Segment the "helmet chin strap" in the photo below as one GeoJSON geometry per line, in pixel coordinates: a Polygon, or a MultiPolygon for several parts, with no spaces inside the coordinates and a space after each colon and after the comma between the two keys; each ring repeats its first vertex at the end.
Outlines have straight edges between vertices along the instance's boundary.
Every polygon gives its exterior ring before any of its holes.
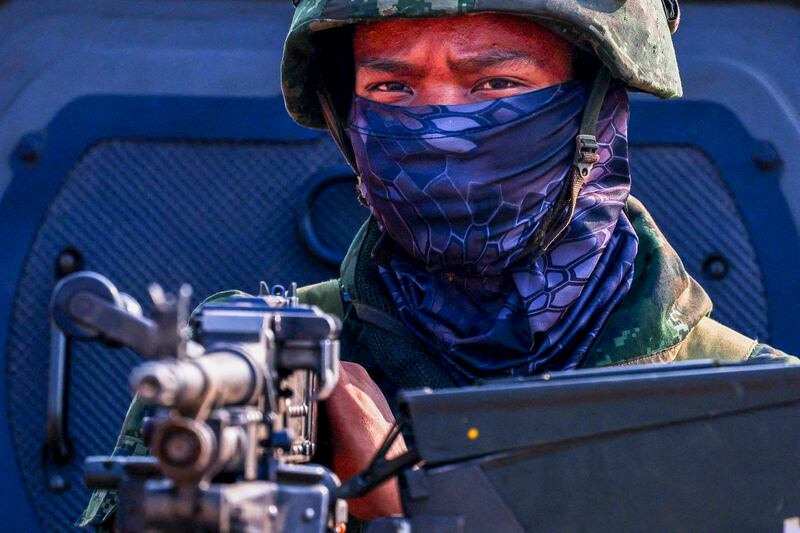
{"type": "Polygon", "coordinates": [[[317,95],[326,125],[334,141],[350,167],[358,177],[356,187],[359,202],[366,207],[368,207],[367,201],[362,192],[360,184],[360,176],[358,171],[354,152],[350,140],[345,131],[344,122],[337,111],[331,94],[324,82],[317,85],[317,95]]]}
{"type": "MultiPolygon", "coordinates": [[[[531,257],[532,262],[548,250],[567,228],[573,217],[579,193],[585,181],[599,157],[596,136],[597,121],[611,81],[611,72],[603,65],[596,75],[583,115],[579,132],[576,138],[576,148],[572,168],[552,207],[545,216],[541,224],[530,240],[525,258],[531,257]]],[[[331,135],[349,165],[358,176],[358,172],[353,148],[345,131],[344,124],[336,109],[330,92],[324,83],[318,83],[317,94],[325,120],[331,135]]],[[[361,190],[360,179],[357,188],[359,200],[363,205],[368,206],[361,190]]]]}
{"type": "Polygon", "coordinates": [[[596,75],[583,115],[579,132],[575,139],[576,147],[572,168],[551,208],[545,215],[539,227],[530,239],[523,261],[534,261],[548,250],[564,232],[573,218],[578,196],[586,179],[599,159],[598,145],[596,137],[597,121],[611,81],[611,72],[603,65],[596,75]]]}

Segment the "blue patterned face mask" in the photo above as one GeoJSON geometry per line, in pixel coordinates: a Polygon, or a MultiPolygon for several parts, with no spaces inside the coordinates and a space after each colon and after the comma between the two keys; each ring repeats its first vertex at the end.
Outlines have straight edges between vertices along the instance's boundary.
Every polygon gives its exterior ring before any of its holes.
{"type": "Polygon", "coordinates": [[[463,105],[393,106],[354,97],[348,130],[360,176],[362,191],[379,226],[403,252],[380,270],[405,324],[447,361],[464,381],[479,376],[526,373],[577,366],[613,307],[629,289],[638,241],[622,211],[631,186],[627,162],[627,97],[623,88],[614,86],[607,96],[597,125],[600,158],[577,198],[575,214],[561,237],[542,255],[530,256],[530,241],[550,211],[572,168],[576,137],[589,90],[585,82],[575,81],[507,98],[463,105]]]}
{"type": "Polygon", "coordinates": [[[471,275],[496,275],[504,270],[524,253],[529,240],[552,205],[571,166],[575,137],[588,90],[584,82],[573,82],[516,96],[473,104],[411,107],[391,106],[356,97],[351,109],[350,134],[361,178],[362,191],[380,226],[406,251],[432,270],[471,275]]]}

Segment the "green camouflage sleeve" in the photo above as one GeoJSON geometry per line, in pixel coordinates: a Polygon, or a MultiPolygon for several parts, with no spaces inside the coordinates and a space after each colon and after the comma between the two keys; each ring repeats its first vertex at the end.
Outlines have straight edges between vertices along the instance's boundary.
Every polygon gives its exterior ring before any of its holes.
{"type": "MultiPolygon", "coordinates": [[[[143,442],[141,434],[142,423],[145,415],[145,407],[138,397],[134,397],[123,423],[121,431],[111,456],[115,457],[148,455],[149,451],[143,442]]],[[[111,531],[111,517],[117,507],[117,498],[116,491],[103,489],[93,491],[89,503],[75,525],[79,527],[94,526],[100,531],[111,531]]]]}

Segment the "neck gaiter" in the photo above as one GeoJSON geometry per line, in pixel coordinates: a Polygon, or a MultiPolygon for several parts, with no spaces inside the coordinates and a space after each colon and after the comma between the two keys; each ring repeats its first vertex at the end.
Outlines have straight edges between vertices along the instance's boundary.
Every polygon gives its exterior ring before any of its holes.
{"type": "Polygon", "coordinates": [[[465,383],[481,377],[529,374],[542,371],[577,367],[610,313],[630,287],[638,240],[622,210],[630,190],[627,150],[628,100],[623,87],[611,87],[603,106],[597,126],[600,160],[586,180],[577,202],[575,214],[566,231],[544,254],[534,260],[527,253],[527,243],[554,202],[572,166],[575,138],[590,88],[583,82],[575,81],[511,97],[464,105],[394,106],[354,97],[348,131],[354,150],[363,193],[379,226],[399,250],[380,271],[404,323],[436,353],[441,355],[457,380],[465,383]]]}

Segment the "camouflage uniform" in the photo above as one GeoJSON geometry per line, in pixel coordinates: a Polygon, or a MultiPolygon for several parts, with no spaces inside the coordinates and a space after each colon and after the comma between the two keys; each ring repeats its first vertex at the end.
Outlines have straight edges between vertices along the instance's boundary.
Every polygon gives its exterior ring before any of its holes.
{"type": "MultiPolygon", "coordinates": [[[[283,90],[288,111],[297,122],[308,127],[329,129],[348,158],[348,148],[336,132],[338,107],[335,93],[332,109],[325,107],[325,91],[340,91],[339,105],[352,94],[352,81],[340,87],[325,86],[326,74],[323,34],[366,21],[397,17],[430,17],[485,12],[509,13],[529,17],[599,58],[612,75],[631,87],[665,98],[681,96],[681,84],[670,34],[678,25],[677,1],[662,0],[300,0],[286,42],[282,67],[283,90]]],[[[625,210],[640,241],[632,288],[607,322],[580,367],[585,368],[671,362],[691,359],[756,360],[767,358],[796,363],[796,359],[738,333],[710,318],[712,303],[700,285],[686,273],[683,264],[640,202],[631,197],[625,210]]],[[[383,252],[376,223],[370,218],[356,236],[343,263],[340,278],[299,289],[301,302],[314,305],[343,319],[342,358],[365,366],[391,403],[397,389],[451,386],[455,383],[432,354],[405,328],[379,278],[376,260],[383,252]]],[[[113,455],[139,455],[148,453],[140,434],[144,407],[134,398],[113,455]]],[[[96,491],[77,525],[107,526],[117,502],[114,492],[96,491]]],[[[209,300],[219,301],[239,293],[232,290],[212,296],[209,300]]]]}

